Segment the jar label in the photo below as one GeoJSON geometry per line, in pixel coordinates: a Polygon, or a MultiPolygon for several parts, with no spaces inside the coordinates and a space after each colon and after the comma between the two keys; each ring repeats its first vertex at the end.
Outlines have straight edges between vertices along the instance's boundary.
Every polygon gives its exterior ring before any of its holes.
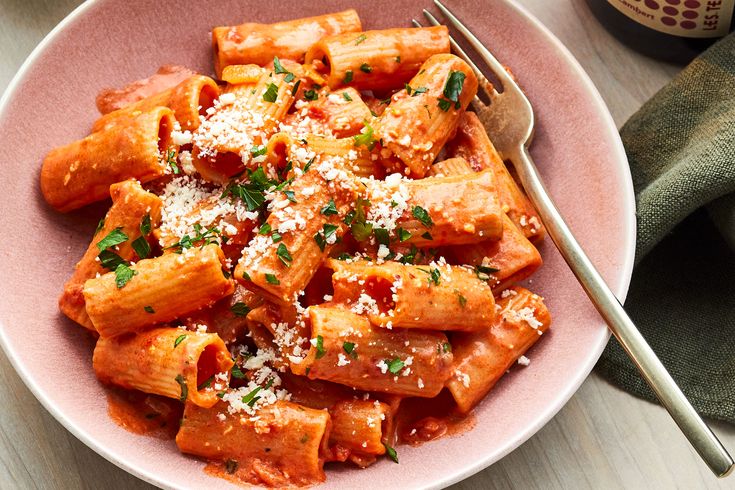
{"type": "Polygon", "coordinates": [[[640,24],[664,33],[682,37],[701,38],[721,37],[726,35],[730,30],[735,4],[735,0],[607,0],[612,6],[640,24]]]}

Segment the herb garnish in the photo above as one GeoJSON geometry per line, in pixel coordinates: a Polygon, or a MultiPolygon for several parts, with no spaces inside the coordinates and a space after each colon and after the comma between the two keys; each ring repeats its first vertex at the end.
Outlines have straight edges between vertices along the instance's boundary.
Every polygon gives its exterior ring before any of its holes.
{"type": "Polygon", "coordinates": [[[242,302],[237,302],[232,305],[230,309],[233,314],[238,317],[245,317],[251,310],[249,306],[242,302]]]}

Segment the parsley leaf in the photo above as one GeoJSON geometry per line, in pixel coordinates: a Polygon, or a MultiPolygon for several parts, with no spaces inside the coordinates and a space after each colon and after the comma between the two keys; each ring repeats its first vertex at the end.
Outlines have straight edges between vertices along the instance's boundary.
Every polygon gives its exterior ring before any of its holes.
{"type": "Polygon", "coordinates": [[[365,73],[370,73],[372,72],[372,68],[368,63],[364,63],[360,66],[360,70],[364,72],[365,73]]]}
{"type": "Polygon", "coordinates": [[[445,99],[439,99],[438,102],[438,106],[442,111],[447,112],[451,106],[451,102],[445,99]]]}
{"type": "Polygon", "coordinates": [[[475,272],[478,278],[484,281],[490,280],[490,275],[496,272],[499,272],[499,269],[487,266],[479,265],[475,267],[475,272]]]}
{"type": "Polygon", "coordinates": [[[405,365],[403,361],[399,358],[396,358],[385,363],[388,365],[388,371],[393,374],[397,374],[403,369],[405,365]]]}
{"type": "Polygon", "coordinates": [[[265,280],[270,284],[277,285],[281,284],[277,277],[273,274],[266,273],[265,276],[265,280]]]}
{"type": "Polygon", "coordinates": [[[262,390],[262,387],[258,386],[248,393],[241,398],[242,404],[246,404],[251,407],[261,398],[256,394],[262,390]]]}
{"type": "Polygon", "coordinates": [[[187,338],[187,335],[185,334],[181,334],[183,335],[179,335],[175,340],[174,344],[174,348],[176,348],[181,342],[187,338]]]}
{"type": "Polygon", "coordinates": [[[150,215],[148,212],[143,218],[141,221],[140,227],[139,227],[141,235],[148,235],[151,231],[151,220],[150,215]]]}
{"type": "Polygon", "coordinates": [[[278,92],[278,86],[273,83],[269,83],[266,90],[263,94],[263,98],[265,101],[273,103],[277,100],[278,92]]]}
{"type": "Polygon", "coordinates": [[[144,311],[145,311],[150,314],[154,314],[155,312],[155,311],[152,306],[151,306],[147,305],[149,306],[144,306],[144,311]]]}
{"type": "Polygon", "coordinates": [[[434,225],[433,221],[429,214],[427,210],[426,210],[420,206],[414,206],[412,209],[412,215],[422,223],[425,227],[429,228],[434,225]]]}
{"type": "Polygon", "coordinates": [[[259,229],[258,234],[261,235],[267,235],[272,230],[271,225],[266,222],[267,223],[263,223],[259,229]]]}
{"type": "Polygon", "coordinates": [[[304,91],[304,98],[307,100],[313,101],[318,99],[318,95],[316,91],[312,89],[304,91]]]}
{"type": "Polygon", "coordinates": [[[97,244],[98,249],[102,251],[124,242],[128,240],[128,236],[122,231],[122,227],[117,227],[101,240],[97,244]]]}
{"type": "Polygon", "coordinates": [[[428,91],[428,88],[423,86],[419,87],[417,87],[414,91],[412,96],[415,97],[420,94],[428,91]]]}
{"type": "Polygon", "coordinates": [[[354,238],[359,241],[367,240],[372,233],[373,229],[372,224],[366,222],[366,214],[365,207],[370,206],[370,201],[362,198],[358,198],[355,206],[355,210],[349,218],[349,223],[346,216],[345,223],[351,225],[351,232],[354,238]]]}
{"type": "Polygon", "coordinates": [[[95,236],[97,234],[104,228],[105,224],[105,218],[103,217],[98,223],[94,233],[95,236]]]}
{"type": "Polygon", "coordinates": [[[187,386],[185,378],[180,374],[178,374],[175,379],[180,386],[181,388],[180,402],[185,402],[188,396],[188,386],[187,386]]]}
{"type": "Polygon", "coordinates": [[[456,294],[458,295],[458,299],[459,303],[462,308],[466,308],[465,307],[467,303],[467,298],[462,295],[458,290],[455,290],[456,294]]]}
{"type": "Polygon", "coordinates": [[[343,82],[345,84],[352,82],[353,78],[353,71],[351,70],[347,70],[344,77],[343,82]]]}
{"type": "Polygon", "coordinates": [[[113,252],[110,250],[103,250],[98,256],[100,263],[103,267],[108,269],[112,271],[116,269],[118,265],[123,264],[128,264],[128,262],[120,257],[117,253],[113,252]]]}
{"type": "Polygon", "coordinates": [[[132,242],[131,246],[134,250],[140,259],[144,259],[147,258],[151,251],[150,245],[144,236],[140,236],[132,242]]]}
{"type": "Polygon", "coordinates": [[[254,145],[250,150],[251,156],[256,157],[266,155],[267,151],[267,147],[264,145],[254,145]]]}
{"type": "Polygon", "coordinates": [[[167,154],[166,163],[170,166],[174,175],[177,175],[181,172],[176,162],[176,149],[168,149],[167,154]]]}
{"type": "Polygon", "coordinates": [[[349,102],[351,102],[353,100],[350,95],[346,92],[342,92],[343,99],[349,102]]]}
{"type": "Polygon", "coordinates": [[[321,214],[326,215],[324,216],[337,215],[338,211],[336,207],[336,202],[335,204],[334,199],[330,199],[329,203],[323,208],[321,210],[321,214]]]}
{"type": "Polygon", "coordinates": [[[390,239],[388,230],[384,228],[373,228],[373,232],[378,243],[387,246],[390,244],[390,239]]]}
{"type": "Polygon", "coordinates": [[[245,317],[251,310],[249,306],[242,302],[237,302],[231,306],[231,312],[237,317],[245,317]]]}
{"type": "Polygon", "coordinates": [[[336,225],[325,223],[321,231],[314,235],[314,239],[322,252],[324,251],[326,246],[330,241],[330,237],[335,234],[339,227],[336,225]]]}
{"type": "Polygon", "coordinates": [[[367,39],[367,36],[365,34],[361,34],[358,38],[355,39],[355,45],[358,45],[363,42],[367,39]]]}
{"type": "Polygon", "coordinates": [[[435,268],[426,269],[422,268],[417,269],[425,273],[429,274],[429,282],[438,285],[440,284],[441,276],[441,274],[439,270],[435,268]]]}
{"type": "Polygon", "coordinates": [[[450,343],[448,342],[444,342],[442,345],[442,349],[444,353],[447,353],[452,351],[452,347],[450,343]]]}
{"type": "Polygon", "coordinates": [[[323,337],[320,335],[318,335],[315,347],[316,347],[316,359],[320,359],[324,356],[326,352],[323,346],[323,337]]]}
{"type": "Polygon", "coordinates": [[[364,127],[359,135],[353,136],[354,142],[354,146],[358,146],[365,145],[370,151],[375,147],[376,141],[374,137],[374,131],[371,125],[365,122],[364,127]]]}
{"type": "Polygon", "coordinates": [[[449,100],[455,102],[459,102],[459,97],[462,91],[466,75],[460,71],[450,71],[443,91],[444,96],[449,100]]]}
{"type": "Polygon", "coordinates": [[[351,342],[344,342],[343,345],[343,350],[354,359],[357,359],[357,353],[355,350],[355,344],[351,342]]]}
{"type": "Polygon", "coordinates": [[[246,377],[245,375],[240,368],[236,365],[232,367],[231,372],[231,376],[237,379],[245,379],[246,377]]]}
{"type": "Polygon", "coordinates": [[[386,444],[384,444],[384,446],[386,450],[386,454],[397,464],[399,463],[397,454],[396,450],[392,447],[386,444]]]}
{"type": "Polygon", "coordinates": [[[403,242],[407,240],[411,237],[411,233],[404,229],[399,227],[397,230],[397,235],[399,239],[400,242],[403,242]]]}
{"type": "Polygon", "coordinates": [[[280,243],[276,251],[277,256],[280,260],[286,267],[290,267],[291,263],[293,259],[287,248],[284,243],[280,243]]]}
{"type": "Polygon", "coordinates": [[[133,276],[138,274],[138,272],[132,269],[125,263],[121,263],[115,268],[116,284],[117,288],[119,289],[123,287],[131,280],[133,276]]]}

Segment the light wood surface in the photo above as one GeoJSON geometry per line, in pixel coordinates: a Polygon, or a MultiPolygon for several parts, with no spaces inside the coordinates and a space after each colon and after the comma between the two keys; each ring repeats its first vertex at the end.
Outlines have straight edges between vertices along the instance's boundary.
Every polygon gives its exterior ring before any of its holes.
{"type": "MultiPolygon", "coordinates": [[[[452,487],[456,490],[484,489],[669,488],[735,488],[735,477],[718,481],[699,459],[661,407],[632,397],[592,374],[561,412],[536,435],[504,459],[482,472],[452,487]]],[[[103,459],[69,433],[43,409],[23,383],[0,350],[0,489],[42,489],[105,488],[110,490],[153,488],[103,459]]],[[[628,50],[605,32],[589,12],[583,0],[519,0],[567,45],[595,82],[619,126],[681,68],[653,61],[628,50]]],[[[0,0],[0,91],[6,87],[22,62],[44,35],[78,4],[80,0],[0,0]]],[[[728,448],[735,451],[735,427],[721,423],[711,424],[728,448]]]]}

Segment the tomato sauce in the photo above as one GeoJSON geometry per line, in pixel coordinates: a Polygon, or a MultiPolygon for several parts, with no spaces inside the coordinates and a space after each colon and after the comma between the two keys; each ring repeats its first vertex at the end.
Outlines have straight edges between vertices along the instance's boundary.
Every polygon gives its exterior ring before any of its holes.
{"type": "Polygon", "coordinates": [[[435,398],[430,400],[413,397],[402,400],[396,419],[396,435],[399,443],[407,444],[415,446],[445,436],[456,436],[472,429],[476,425],[472,413],[466,416],[458,415],[455,411],[455,403],[450,393],[445,389],[435,398]]]}
{"type": "Polygon", "coordinates": [[[132,82],[120,89],[114,89],[110,88],[104,89],[97,95],[96,102],[97,107],[101,114],[105,114],[124,107],[145,98],[173,87],[197,73],[187,68],[177,65],[164,65],[159,68],[157,72],[150,77],[132,82]]]}
{"type": "Polygon", "coordinates": [[[155,395],[148,394],[134,390],[128,390],[112,387],[107,387],[108,413],[114,422],[128,431],[138,434],[169,440],[173,440],[178,432],[180,421],[183,415],[183,405],[178,401],[155,395]]]}

